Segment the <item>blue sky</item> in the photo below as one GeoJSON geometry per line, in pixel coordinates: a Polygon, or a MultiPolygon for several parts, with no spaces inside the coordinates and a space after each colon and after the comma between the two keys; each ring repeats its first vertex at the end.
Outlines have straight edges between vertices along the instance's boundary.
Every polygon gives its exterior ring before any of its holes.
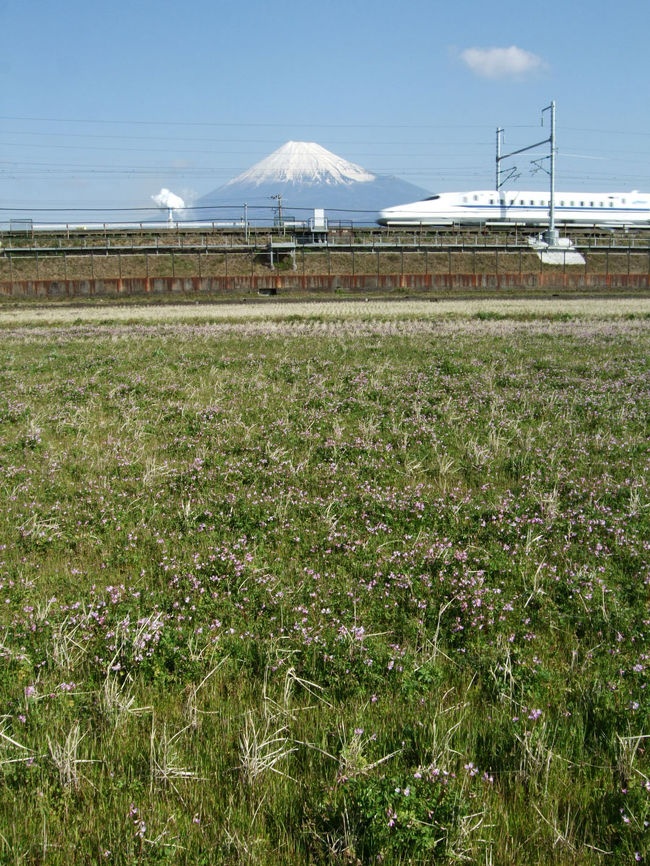
{"type": "MultiPolygon", "coordinates": [[[[162,186],[190,200],[213,190],[290,139],[313,141],[374,172],[397,175],[430,191],[493,187],[496,128],[506,127],[506,151],[522,147],[549,135],[540,125],[541,109],[557,100],[558,189],[650,190],[650,113],[648,109],[647,41],[650,30],[650,5],[645,0],[513,2],[413,0],[330,0],[326,3],[199,0],[187,4],[147,0],[120,0],[102,4],[85,0],[0,0],[3,51],[0,57],[0,208],[146,208],[162,186]]],[[[520,157],[521,187],[546,188],[546,176],[529,174],[529,158],[520,157]]]]}

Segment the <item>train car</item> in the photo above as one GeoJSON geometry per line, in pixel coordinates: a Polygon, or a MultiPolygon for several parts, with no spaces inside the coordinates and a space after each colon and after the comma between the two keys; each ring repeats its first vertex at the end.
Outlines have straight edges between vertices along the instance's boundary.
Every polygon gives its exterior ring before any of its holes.
{"type": "MultiPolygon", "coordinates": [[[[471,225],[497,223],[542,226],[549,225],[549,192],[533,191],[478,191],[440,193],[419,201],[387,208],[380,212],[377,222],[384,226],[420,226],[471,225]]],[[[630,226],[650,226],[650,195],[634,190],[626,193],[582,192],[555,192],[555,221],[560,224],[595,225],[611,227],[630,226]]]]}

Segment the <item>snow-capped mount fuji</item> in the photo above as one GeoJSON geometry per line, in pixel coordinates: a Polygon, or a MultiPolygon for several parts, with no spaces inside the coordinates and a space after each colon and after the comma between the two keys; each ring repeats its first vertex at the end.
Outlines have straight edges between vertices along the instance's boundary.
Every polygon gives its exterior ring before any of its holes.
{"type": "Polygon", "coordinates": [[[316,143],[289,141],[249,169],[227,183],[225,187],[247,184],[259,186],[265,183],[284,183],[304,185],[326,184],[330,185],[372,182],[376,177],[361,167],[334,154],[316,143]]]}
{"type": "Polygon", "coordinates": [[[195,220],[218,221],[242,218],[245,202],[249,220],[255,224],[272,223],[277,212],[278,202],[280,197],[285,218],[309,219],[309,210],[325,208],[329,219],[373,223],[380,209],[407,201],[412,201],[430,195],[426,190],[395,177],[374,174],[312,142],[289,141],[268,156],[222,186],[199,199],[188,216],[195,220]]]}

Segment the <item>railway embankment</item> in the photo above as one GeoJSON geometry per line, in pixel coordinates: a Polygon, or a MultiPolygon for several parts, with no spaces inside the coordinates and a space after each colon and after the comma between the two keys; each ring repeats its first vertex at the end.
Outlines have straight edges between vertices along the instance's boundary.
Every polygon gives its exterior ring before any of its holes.
{"type": "Polygon", "coordinates": [[[585,263],[572,264],[570,259],[553,264],[543,263],[522,234],[439,233],[400,235],[372,232],[337,236],[325,242],[301,242],[294,236],[278,234],[244,238],[221,235],[152,237],[139,235],[4,238],[0,253],[0,298],[78,298],[95,296],[273,294],[412,291],[417,292],[572,290],[576,291],[619,290],[636,292],[650,289],[650,244],[646,236],[608,235],[582,236],[575,241],[585,263]]]}

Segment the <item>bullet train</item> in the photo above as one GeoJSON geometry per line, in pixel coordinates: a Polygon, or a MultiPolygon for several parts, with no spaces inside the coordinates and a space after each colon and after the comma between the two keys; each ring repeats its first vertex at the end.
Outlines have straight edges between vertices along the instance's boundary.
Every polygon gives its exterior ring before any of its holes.
{"type": "MultiPolygon", "coordinates": [[[[379,212],[378,224],[385,226],[402,226],[476,224],[493,223],[539,225],[549,225],[549,193],[538,191],[479,191],[441,193],[419,201],[387,208],[379,212]]],[[[650,226],[650,194],[633,191],[625,193],[582,192],[555,192],[555,219],[557,223],[564,223],[618,227],[623,226],[650,226]]]]}

